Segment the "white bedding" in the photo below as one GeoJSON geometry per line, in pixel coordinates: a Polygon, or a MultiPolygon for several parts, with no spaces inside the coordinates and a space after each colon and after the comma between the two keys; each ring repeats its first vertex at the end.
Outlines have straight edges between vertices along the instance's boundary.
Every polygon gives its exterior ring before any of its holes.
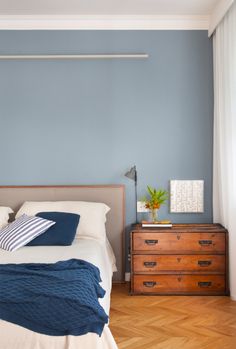
{"type": "MultiPolygon", "coordinates": [[[[101,286],[106,290],[106,294],[104,298],[99,300],[107,314],[109,314],[110,306],[111,279],[115,266],[115,261],[113,253],[108,242],[104,242],[88,238],[81,238],[74,241],[71,246],[36,246],[22,248],[14,252],[10,252],[0,249],[0,264],[15,263],[52,263],[61,260],[65,260],[73,258],[82,259],[94,264],[100,269],[101,277],[102,281],[101,286]]],[[[3,349],[118,349],[108,326],[105,326],[101,337],[94,333],[90,333],[80,336],[48,336],[34,332],[17,325],[1,320],[0,321],[0,348],[3,349]]]]}

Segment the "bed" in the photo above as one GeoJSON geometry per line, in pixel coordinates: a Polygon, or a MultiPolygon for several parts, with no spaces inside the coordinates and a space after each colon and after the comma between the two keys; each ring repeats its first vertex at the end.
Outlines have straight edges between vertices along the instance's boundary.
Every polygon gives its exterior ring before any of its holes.
{"type": "MultiPolygon", "coordinates": [[[[98,298],[107,315],[110,310],[110,295],[112,284],[112,275],[116,275],[115,280],[120,282],[123,276],[121,251],[122,251],[124,220],[124,190],[123,186],[93,186],[85,187],[78,186],[74,187],[0,187],[0,205],[11,206],[15,212],[23,202],[29,200],[88,200],[96,202],[104,202],[112,208],[108,216],[106,225],[109,229],[106,241],[100,241],[91,237],[80,236],[75,239],[71,246],[29,246],[23,247],[13,253],[0,249],[0,264],[7,265],[11,264],[32,263],[54,263],[58,261],[65,261],[71,259],[79,259],[91,263],[99,268],[102,281],[101,286],[106,292],[104,298],[98,298]],[[113,274],[115,270],[119,271],[113,274]]],[[[32,331],[26,328],[0,319],[0,334],[1,332],[0,345],[1,349],[17,349],[21,348],[28,349],[54,349],[76,349],[80,348],[93,349],[117,349],[117,346],[111,333],[108,325],[106,324],[100,337],[94,333],[88,333],[84,335],[76,336],[71,335],[63,336],[50,336],[32,331]]]]}

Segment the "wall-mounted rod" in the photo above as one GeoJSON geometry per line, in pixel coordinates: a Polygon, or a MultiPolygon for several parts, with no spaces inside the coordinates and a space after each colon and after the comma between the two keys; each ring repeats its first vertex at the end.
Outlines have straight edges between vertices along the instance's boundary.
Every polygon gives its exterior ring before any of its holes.
{"type": "Polygon", "coordinates": [[[59,54],[31,55],[0,55],[0,60],[81,60],[90,59],[88,60],[97,59],[144,59],[149,57],[148,54],[144,53],[131,53],[129,54],[65,54],[57,55],[59,54]]]}

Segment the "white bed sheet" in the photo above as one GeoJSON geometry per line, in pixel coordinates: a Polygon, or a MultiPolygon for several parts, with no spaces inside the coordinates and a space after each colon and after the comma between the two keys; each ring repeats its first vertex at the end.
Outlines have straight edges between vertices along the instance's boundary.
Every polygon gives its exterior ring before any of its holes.
{"type": "MultiPolygon", "coordinates": [[[[87,261],[97,266],[100,270],[102,282],[101,285],[106,291],[104,298],[98,300],[108,315],[110,308],[110,295],[112,283],[112,274],[115,269],[115,259],[111,248],[108,242],[104,242],[89,238],[81,238],[74,241],[71,246],[35,246],[22,248],[14,252],[10,252],[0,249],[0,264],[17,263],[52,263],[73,258],[82,259],[87,261]]],[[[108,326],[105,326],[101,337],[94,333],[90,333],[80,336],[49,336],[37,333],[17,325],[1,320],[0,321],[0,348],[3,349],[118,349],[108,326]]]]}

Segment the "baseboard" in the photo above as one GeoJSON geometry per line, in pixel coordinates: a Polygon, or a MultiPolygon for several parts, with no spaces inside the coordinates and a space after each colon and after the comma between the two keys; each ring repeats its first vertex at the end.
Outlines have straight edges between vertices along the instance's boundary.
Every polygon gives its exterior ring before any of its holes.
{"type": "Polygon", "coordinates": [[[126,282],[130,282],[130,272],[126,272],[125,275],[125,280],[126,282]]]}
{"type": "Polygon", "coordinates": [[[236,301],[236,295],[232,295],[232,293],[230,296],[231,300],[236,301]]]}
{"type": "Polygon", "coordinates": [[[122,280],[124,281],[120,280],[121,281],[115,280],[117,281],[112,281],[112,285],[126,284],[126,281],[122,280]]]}

